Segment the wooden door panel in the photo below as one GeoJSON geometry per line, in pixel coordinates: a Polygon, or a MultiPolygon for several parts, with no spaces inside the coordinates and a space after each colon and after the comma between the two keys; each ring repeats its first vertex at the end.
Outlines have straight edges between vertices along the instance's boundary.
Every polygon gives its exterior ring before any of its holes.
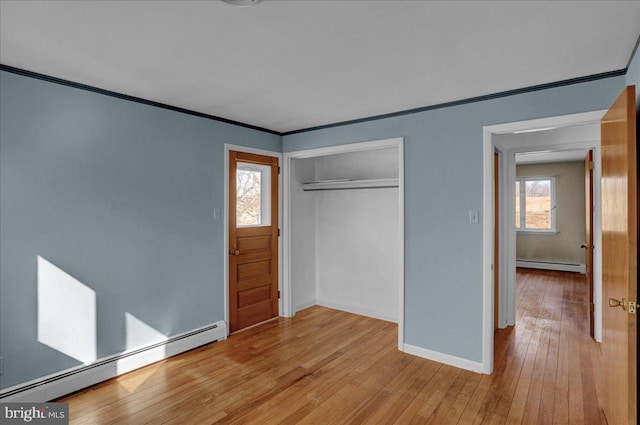
{"type": "MultiPolygon", "coordinates": [[[[243,238],[259,236],[270,236],[272,229],[273,224],[269,226],[244,227],[237,228],[237,235],[239,238],[243,238]]],[[[277,230],[277,225],[276,228],[277,230]]]]}
{"type": "Polygon", "coordinates": [[[269,285],[273,284],[273,280],[271,276],[266,274],[264,275],[252,276],[248,278],[242,280],[238,280],[237,287],[237,292],[245,291],[251,289],[265,285],[269,285]]]}
{"type": "Polygon", "coordinates": [[[249,253],[255,251],[270,251],[271,241],[271,235],[258,235],[260,236],[242,237],[238,237],[238,248],[242,254],[249,253]]]}
{"type": "Polygon", "coordinates": [[[246,290],[242,290],[238,292],[238,307],[241,308],[263,301],[270,300],[270,284],[266,284],[268,285],[261,286],[246,290]]]}
{"type": "MultiPolygon", "coordinates": [[[[229,159],[229,311],[229,324],[231,332],[236,331],[274,317],[278,315],[278,205],[278,158],[231,151],[229,159]],[[244,208],[248,205],[260,205],[260,210],[250,210],[250,218],[259,217],[255,222],[245,226],[239,226],[236,205],[238,197],[235,178],[241,179],[248,174],[253,176],[254,172],[262,176],[259,184],[255,183],[254,187],[260,187],[260,196],[269,196],[270,202],[264,204],[260,201],[255,204],[249,203],[238,204],[244,208]],[[242,165],[242,172],[238,175],[238,164],[242,165]],[[268,220],[264,215],[266,211],[270,212],[268,220]],[[263,209],[269,204],[270,210],[263,209]],[[271,184],[264,183],[268,180],[271,184]]],[[[239,180],[243,182],[240,191],[246,195],[245,187],[246,180],[239,180]]],[[[250,202],[257,198],[249,198],[250,202]]],[[[245,216],[244,223],[248,224],[245,216]]]]}
{"type": "Polygon", "coordinates": [[[265,285],[272,285],[273,283],[272,277],[269,275],[264,275],[260,276],[255,276],[238,282],[237,287],[237,292],[239,293],[245,291],[265,285]]]}
{"type": "Polygon", "coordinates": [[[243,250],[238,259],[238,265],[239,265],[261,261],[268,261],[272,260],[272,256],[271,251],[263,252],[256,252],[244,253],[243,250]]]}
{"type": "Polygon", "coordinates": [[[244,307],[238,309],[238,329],[242,329],[249,326],[259,323],[274,317],[271,312],[271,300],[267,300],[244,307]]]}
{"type": "Polygon", "coordinates": [[[253,277],[258,277],[263,275],[270,276],[271,272],[271,260],[269,260],[254,262],[243,264],[238,265],[238,281],[241,282],[246,279],[253,277]]]}
{"type": "Polygon", "coordinates": [[[603,299],[603,341],[604,411],[610,425],[637,424],[636,385],[636,314],[631,314],[619,307],[610,307],[609,299],[636,301],[637,283],[637,183],[635,108],[635,86],[626,88],[603,118],[601,127],[602,175],[602,225],[603,299]]]}

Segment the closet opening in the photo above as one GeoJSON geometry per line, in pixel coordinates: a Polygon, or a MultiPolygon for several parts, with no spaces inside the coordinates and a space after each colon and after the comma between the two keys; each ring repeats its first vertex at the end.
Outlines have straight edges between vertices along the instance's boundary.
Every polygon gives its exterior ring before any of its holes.
{"type": "Polygon", "coordinates": [[[403,343],[404,274],[403,152],[402,138],[398,138],[286,153],[283,164],[284,190],[284,241],[283,315],[291,317],[304,308],[317,305],[397,323],[399,350],[403,343]]]}

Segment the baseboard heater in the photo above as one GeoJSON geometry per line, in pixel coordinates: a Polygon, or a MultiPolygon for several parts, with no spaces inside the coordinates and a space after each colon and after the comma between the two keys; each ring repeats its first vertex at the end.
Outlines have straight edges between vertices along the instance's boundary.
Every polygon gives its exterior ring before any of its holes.
{"type": "Polygon", "coordinates": [[[516,260],[516,267],[529,268],[549,270],[564,271],[573,272],[584,274],[586,273],[586,268],[585,264],[570,264],[562,263],[540,262],[536,261],[516,260]]]}
{"type": "Polygon", "coordinates": [[[0,392],[0,402],[44,402],[49,401],[109,379],[126,373],[209,343],[225,339],[228,336],[225,321],[220,321],[213,324],[177,335],[160,342],[104,358],[87,365],[69,369],[12,387],[0,392]]]}

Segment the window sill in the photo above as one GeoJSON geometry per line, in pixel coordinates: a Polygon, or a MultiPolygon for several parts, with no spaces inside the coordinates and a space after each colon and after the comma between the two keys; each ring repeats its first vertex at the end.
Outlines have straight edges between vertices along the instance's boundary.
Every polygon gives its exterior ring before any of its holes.
{"type": "Polygon", "coordinates": [[[516,233],[519,234],[529,234],[550,235],[555,235],[559,234],[559,232],[555,230],[522,230],[516,229],[516,233]]]}

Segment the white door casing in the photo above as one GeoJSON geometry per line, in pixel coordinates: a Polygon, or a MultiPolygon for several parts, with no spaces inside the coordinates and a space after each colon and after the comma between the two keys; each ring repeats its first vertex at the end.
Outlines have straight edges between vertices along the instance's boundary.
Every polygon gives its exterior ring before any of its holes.
{"type": "Polygon", "coordinates": [[[601,311],[602,283],[601,229],[599,209],[600,203],[600,142],[599,137],[588,140],[566,142],[556,141],[539,144],[516,144],[496,141],[495,135],[539,129],[553,129],[578,125],[599,123],[606,110],[588,112],[487,126],[483,127],[483,338],[482,361],[484,373],[491,373],[493,368],[494,329],[493,325],[493,189],[494,152],[497,148],[501,153],[500,171],[504,177],[501,179],[500,210],[500,266],[496,272],[500,274],[499,285],[499,328],[515,324],[515,245],[516,235],[514,219],[515,211],[515,194],[513,190],[516,174],[515,153],[542,151],[557,151],[577,149],[594,149],[594,266],[595,339],[601,341],[602,330],[601,311]]]}

